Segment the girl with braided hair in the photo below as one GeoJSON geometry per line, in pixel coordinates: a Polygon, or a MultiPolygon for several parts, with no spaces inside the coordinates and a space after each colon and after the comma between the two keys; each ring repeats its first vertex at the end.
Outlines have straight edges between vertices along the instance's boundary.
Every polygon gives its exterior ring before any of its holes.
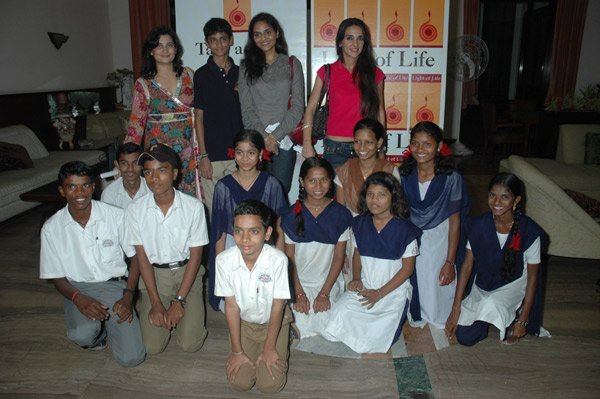
{"type": "Polygon", "coordinates": [[[490,323],[500,329],[500,338],[504,343],[513,344],[528,333],[538,335],[540,330],[542,285],[540,261],[542,230],[535,222],[522,213],[523,193],[523,184],[515,175],[508,173],[500,173],[491,180],[488,189],[488,205],[491,211],[471,219],[467,223],[467,249],[464,262],[459,275],[451,314],[448,318],[445,329],[448,337],[455,336],[460,344],[471,346],[487,337],[490,323]],[[476,278],[469,295],[463,300],[466,288],[472,273],[476,278]]]}
{"type": "MultiPolygon", "coordinates": [[[[229,149],[229,156],[235,160],[237,170],[230,175],[225,176],[216,183],[214,190],[210,228],[210,251],[208,289],[209,302],[214,309],[223,309],[224,303],[223,299],[215,295],[215,260],[217,255],[227,249],[236,245],[233,236],[234,211],[241,202],[250,199],[257,200],[268,206],[275,213],[275,218],[279,216],[280,209],[287,208],[288,203],[280,182],[269,173],[261,170],[263,160],[268,160],[269,154],[265,149],[265,143],[261,134],[254,130],[246,129],[237,133],[233,141],[233,147],[229,149]]],[[[275,243],[281,248],[282,242],[277,231],[275,231],[275,243]]]]}
{"type": "Polygon", "coordinates": [[[333,200],[333,185],[334,171],[330,163],[324,159],[312,157],[304,161],[300,169],[300,184],[299,197],[295,204],[281,214],[281,227],[284,233],[285,249],[293,269],[295,300],[293,307],[295,322],[301,338],[306,338],[323,332],[329,320],[330,308],[344,291],[344,282],[340,272],[344,263],[346,243],[349,239],[352,216],[344,206],[333,200]]]}
{"type": "Polygon", "coordinates": [[[461,246],[461,226],[469,211],[470,201],[465,183],[461,175],[453,168],[449,150],[443,142],[442,131],[438,124],[426,121],[417,123],[411,131],[409,148],[405,153],[406,159],[401,168],[401,182],[410,205],[410,220],[423,231],[420,246],[420,254],[416,259],[415,274],[410,278],[414,288],[411,304],[411,325],[422,327],[426,322],[442,330],[450,312],[456,284],[456,265],[461,265],[464,252],[464,241],[461,246]]]}

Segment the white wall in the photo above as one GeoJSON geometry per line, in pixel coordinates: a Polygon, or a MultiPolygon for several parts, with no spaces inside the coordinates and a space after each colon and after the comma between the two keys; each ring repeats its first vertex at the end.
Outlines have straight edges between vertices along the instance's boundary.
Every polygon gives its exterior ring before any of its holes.
{"type": "Polygon", "coordinates": [[[131,39],[129,13],[129,2],[126,0],[108,0],[108,13],[112,48],[113,62],[113,70],[125,68],[133,70],[132,62],[131,39]]]}
{"type": "Polygon", "coordinates": [[[2,0],[0,7],[0,44],[4,56],[0,62],[0,74],[3,78],[0,87],[0,94],[6,94],[96,87],[106,86],[106,74],[118,67],[131,67],[130,45],[128,8],[126,0],[2,0]],[[63,33],[70,38],[58,51],[48,39],[47,32],[63,33]],[[123,16],[123,9],[127,9],[127,16],[123,16]],[[113,54],[113,44],[116,48],[116,54],[113,54]]]}
{"type": "Polygon", "coordinates": [[[577,92],[586,85],[591,84],[600,84],[600,53],[598,43],[598,38],[600,38],[600,0],[590,0],[588,3],[587,13],[584,30],[579,62],[577,82],[577,92]]]}

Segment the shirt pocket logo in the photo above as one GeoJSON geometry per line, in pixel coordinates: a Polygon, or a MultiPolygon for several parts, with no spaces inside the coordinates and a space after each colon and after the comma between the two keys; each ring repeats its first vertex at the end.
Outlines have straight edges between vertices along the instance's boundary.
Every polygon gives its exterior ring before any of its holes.
{"type": "Polygon", "coordinates": [[[110,247],[114,246],[114,244],[113,240],[109,239],[106,239],[102,241],[102,246],[105,247],[110,247]]]}
{"type": "Polygon", "coordinates": [[[258,277],[258,280],[263,283],[268,283],[272,282],[272,278],[271,278],[270,274],[264,273],[260,273],[258,277]]]}

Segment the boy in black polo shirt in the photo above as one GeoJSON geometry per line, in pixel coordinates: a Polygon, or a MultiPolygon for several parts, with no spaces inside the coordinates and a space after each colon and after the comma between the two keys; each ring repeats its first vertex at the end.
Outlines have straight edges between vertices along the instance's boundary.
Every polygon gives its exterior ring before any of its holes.
{"type": "Polygon", "coordinates": [[[225,20],[221,18],[212,18],[204,26],[205,43],[212,53],[206,64],[197,70],[194,75],[194,92],[195,126],[198,137],[199,160],[199,168],[206,205],[210,214],[212,210],[212,202],[214,186],[218,180],[236,170],[235,162],[228,157],[227,149],[231,147],[235,134],[243,129],[243,125],[237,87],[239,68],[229,56],[229,51],[233,43],[233,34],[231,25],[225,20]]]}

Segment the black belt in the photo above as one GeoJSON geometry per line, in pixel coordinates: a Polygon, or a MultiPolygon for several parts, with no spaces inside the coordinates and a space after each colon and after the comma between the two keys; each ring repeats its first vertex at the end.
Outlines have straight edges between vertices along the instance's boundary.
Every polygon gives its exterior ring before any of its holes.
{"type": "Polygon", "coordinates": [[[127,276],[118,276],[120,277],[115,277],[111,278],[108,280],[106,281],[127,281],[127,276]]]}
{"type": "Polygon", "coordinates": [[[170,269],[182,267],[188,264],[189,259],[186,259],[186,260],[174,262],[170,263],[162,264],[153,263],[152,266],[157,268],[170,269]]]}

